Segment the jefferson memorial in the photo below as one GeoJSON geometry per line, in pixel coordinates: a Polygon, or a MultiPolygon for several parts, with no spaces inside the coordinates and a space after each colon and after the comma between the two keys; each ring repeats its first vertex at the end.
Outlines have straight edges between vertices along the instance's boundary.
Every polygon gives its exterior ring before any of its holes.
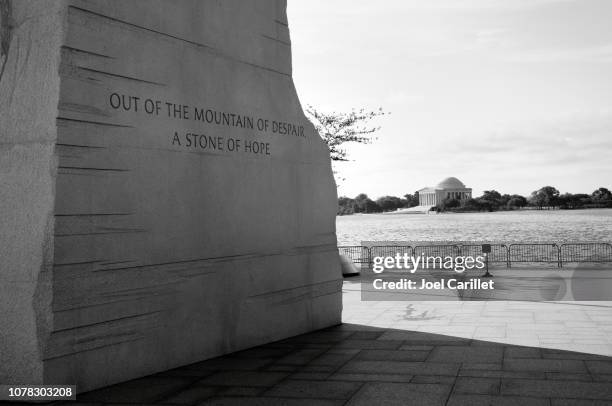
{"type": "Polygon", "coordinates": [[[419,206],[434,206],[441,202],[447,198],[453,198],[459,200],[468,199],[472,197],[472,188],[466,188],[461,181],[454,177],[448,177],[440,182],[436,187],[428,187],[418,190],[419,198],[419,206]]]}

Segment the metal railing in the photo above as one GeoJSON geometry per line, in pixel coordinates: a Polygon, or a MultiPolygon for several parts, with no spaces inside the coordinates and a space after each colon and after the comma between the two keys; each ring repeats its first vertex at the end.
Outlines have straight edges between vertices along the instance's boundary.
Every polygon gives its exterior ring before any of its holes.
{"type": "MultiPolygon", "coordinates": [[[[488,255],[489,263],[505,264],[509,269],[513,264],[524,263],[537,263],[554,264],[561,268],[566,263],[603,263],[612,262],[612,243],[516,243],[507,244],[497,243],[490,243],[491,251],[488,255]]],[[[420,255],[442,257],[470,256],[474,257],[482,255],[482,244],[424,244],[420,243],[413,246],[409,245],[338,246],[339,253],[349,259],[354,263],[364,266],[371,266],[374,257],[383,257],[401,255],[415,256],[420,255]]]]}

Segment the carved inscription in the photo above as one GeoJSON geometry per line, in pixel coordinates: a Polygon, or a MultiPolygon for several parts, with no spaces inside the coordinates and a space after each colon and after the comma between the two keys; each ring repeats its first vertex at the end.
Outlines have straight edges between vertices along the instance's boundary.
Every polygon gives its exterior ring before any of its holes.
{"type": "MultiPolygon", "coordinates": [[[[279,120],[197,106],[113,92],[108,96],[108,103],[112,109],[155,117],[198,122],[216,126],[238,128],[252,130],[257,133],[291,137],[304,137],[304,126],[295,123],[279,120]]],[[[186,132],[174,131],[169,137],[169,144],[175,147],[223,152],[239,152],[267,156],[271,155],[271,144],[262,140],[219,136],[195,130],[186,132]]]]}

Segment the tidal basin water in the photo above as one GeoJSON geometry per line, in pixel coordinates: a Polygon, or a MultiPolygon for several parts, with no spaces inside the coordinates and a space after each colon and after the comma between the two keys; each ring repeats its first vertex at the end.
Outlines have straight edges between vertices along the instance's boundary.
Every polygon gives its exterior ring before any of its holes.
{"type": "Polygon", "coordinates": [[[346,216],[338,216],[336,222],[338,245],[359,245],[361,241],[486,241],[521,242],[551,241],[556,242],[612,242],[612,209],[590,209],[588,210],[532,210],[484,213],[407,214],[361,214],[346,216]]]}

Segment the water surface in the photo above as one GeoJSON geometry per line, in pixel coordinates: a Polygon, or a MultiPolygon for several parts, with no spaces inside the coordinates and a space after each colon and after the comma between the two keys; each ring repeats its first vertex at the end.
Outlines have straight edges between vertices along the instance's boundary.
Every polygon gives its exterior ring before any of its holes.
{"type": "Polygon", "coordinates": [[[532,210],[484,213],[407,214],[361,214],[336,217],[338,245],[359,245],[361,241],[472,241],[534,242],[539,241],[572,242],[593,241],[612,242],[612,209],[590,209],[586,210],[532,210]]]}

